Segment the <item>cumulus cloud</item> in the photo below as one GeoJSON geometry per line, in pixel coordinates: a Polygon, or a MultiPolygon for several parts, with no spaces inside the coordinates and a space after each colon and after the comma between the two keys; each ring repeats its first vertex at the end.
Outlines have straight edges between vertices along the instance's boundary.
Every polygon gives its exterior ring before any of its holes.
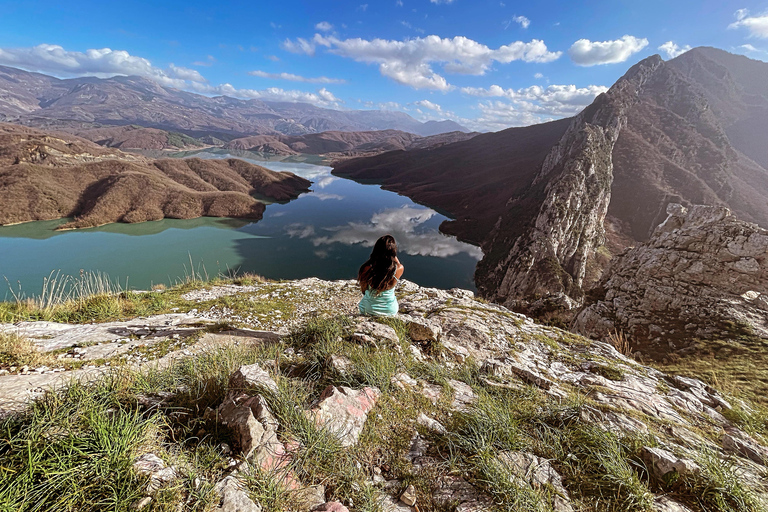
{"type": "Polygon", "coordinates": [[[308,83],[337,84],[343,84],[347,82],[342,79],[329,78],[324,76],[316,77],[304,77],[299,75],[288,73],[271,73],[259,70],[255,70],[248,73],[250,75],[262,78],[275,79],[293,81],[308,83]]]}
{"type": "Polygon", "coordinates": [[[519,16],[514,16],[513,21],[519,24],[523,29],[527,29],[530,25],[530,20],[526,17],[521,15],[519,16]]]}
{"type": "Polygon", "coordinates": [[[293,90],[286,90],[274,87],[259,90],[251,89],[239,89],[227,83],[214,86],[194,83],[189,87],[196,92],[205,94],[222,95],[246,99],[258,99],[266,101],[295,102],[309,103],[321,106],[336,106],[343,102],[326,89],[322,88],[315,93],[293,90]]]}
{"type": "Polygon", "coordinates": [[[619,63],[626,61],[629,57],[645,48],[648,44],[648,40],[644,38],[640,39],[629,35],[625,35],[620,39],[612,41],[591,41],[587,39],[582,39],[575,42],[568,51],[569,56],[577,65],[584,66],[591,66],[604,64],[619,63]]]}
{"type": "Polygon", "coordinates": [[[191,69],[182,67],[178,67],[171,63],[168,69],[168,74],[175,78],[185,80],[189,80],[195,82],[206,82],[207,80],[196,70],[191,69]]]}
{"type": "Polygon", "coordinates": [[[736,21],[732,23],[727,27],[730,29],[745,28],[748,30],[750,37],[764,38],[768,38],[768,12],[758,15],[750,16],[748,9],[739,9],[734,14],[736,21]]]}
{"type": "Polygon", "coordinates": [[[58,45],[41,44],[33,47],[0,49],[0,64],[61,76],[85,76],[108,77],[118,75],[135,75],[152,79],[165,86],[181,88],[187,85],[187,81],[204,82],[205,80],[196,70],[170,65],[168,69],[161,69],[152,65],[148,59],[131,55],[126,51],[106,48],[98,49],[90,49],[83,52],[69,51],[58,45]]]}
{"type": "Polygon", "coordinates": [[[668,41],[657,48],[666,54],[667,58],[671,59],[676,57],[690,50],[691,46],[688,45],[681,47],[672,41],[668,41]]]}
{"type": "Polygon", "coordinates": [[[496,62],[504,64],[519,60],[526,62],[550,62],[560,57],[561,52],[549,52],[543,41],[535,39],[527,43],[519,41],[494,49],[465,37],[444,38],[434,35],[400,41],[379,39],[367,40],[359,38],[342,40],[334,37],[324,37],[317,33],[312,40],[298,39],[294,41],[288,40],[283,43],[283,49],[313,56],[318,46],[325,46],[331,53],[360,62],[378,64],[382,75],[414,88],[447,91],[453,88],[443,76],[432,69],[433,63],[441,64],[446,73],[482,75],[496,62]]]}
{"type": "Polygon", "coordinates": [[[318,30],[327,32],[333,30],[333,25],[326,21],[321,21],[315,25],[315,29],[318,30]]]}
{"type": "Polygon", "coordinates": [[[439,105],[432,102],[428,100],[422,100],[414,103],[416,105],[435,111],[439,112],[442,111],[442,107],[439,105]]]}
{"type": "Polygon", "coordinates": [[[314,56],[318,44],[324,42],[324,37],[316,33],[313,39],[309,40],[302,38],[298,38],[294,40],[287,39],[281,43],[281,48],[289,52],[297,54],[305,54],[310,56],[314,56]]]}
{"type": "Polygon", "coordinates": [[[478,103],[477,108],[481,115],[475,120],[463,120],[463,124],[474,129],[498,130],[514,126],[524,126],[575,115],[592,102],[597,95],[607,91],[608,87],[592,85],[580,89],[574,85],[551,85],[547,87],[535,86],[518,89],[505,89],[497,85],[493,85],[488,88],[462,88],[461,92],[469,96],[492,98],[502,98],[508,101],[495,100],[478,103]]]}
{"type": "Polygon", "coordinates": [[[437,214],[432,209],[409,206],[403,207],[384,210],[373,215],[369,222],[352,222],[346,225],[326,228],[327,235],[316,237],[311,226],[292,225],[290,232],[296,236],[304,230],[308,233],[302,238],[311,238],[312,243],[317,247],[335,244],[353,245],[359,244],[371,248],[382,233],[391,233],[398,241],[398,247],[400,251],[410,255],[418,255],[438,257],[446,257],[464,253],[478,260],[482,258],[482,251],[477,247],[460,242],[454,238],[442,234],[437,230],[423,225],[437,214]]]}

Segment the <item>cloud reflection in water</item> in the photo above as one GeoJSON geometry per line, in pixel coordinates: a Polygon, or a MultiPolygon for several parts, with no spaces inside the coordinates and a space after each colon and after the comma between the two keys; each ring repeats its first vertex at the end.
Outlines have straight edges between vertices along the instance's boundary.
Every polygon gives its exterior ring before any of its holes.
{"type": "Polygon", "coordinates": [[[416,208],[409,205],[399,208],[394,208],[375,213],[369,222],[351,222],[346,225],[323,228],[324,231],[331,232],[326,236],[317,236],[313,225],[293,224],[286,227],[286,232],[290,237],[309,238],[316,247],[338,243],[346,245],[361,244],[366,247],[372,247],[377,239],[384,234],[389,233],[395,237],[400,251],[410,255],[430,256],[443,258],[464,253],[477,260],[482,259],[482,252],[479,248],[459,241],[432,228],[427,228],[422,225],[437,214],[429,208],[416,208]]]}

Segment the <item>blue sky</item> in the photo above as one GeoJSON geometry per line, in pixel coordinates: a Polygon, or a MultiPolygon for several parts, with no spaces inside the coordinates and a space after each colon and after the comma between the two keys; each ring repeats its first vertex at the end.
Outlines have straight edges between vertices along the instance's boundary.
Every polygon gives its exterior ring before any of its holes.
{"type": "Polygon", "coordinates": [[[494,130],[572,115],[623,74],[633,63],[658,52],[666,59],[690,46],[712,46],[768,61],[768,0],[720,1],[562,1],[516,2],[509,0],[410,0],[197,2],[193,1],[118,2],[0,1],[0,63],[63,77],[88,75],[141,74],[163,84],[210,95],[225,94],[238,97],[310,102],[325,107],[348,109],[381,108],[405,111],[418,119],[453,119],[473,129],[494,130]]]}

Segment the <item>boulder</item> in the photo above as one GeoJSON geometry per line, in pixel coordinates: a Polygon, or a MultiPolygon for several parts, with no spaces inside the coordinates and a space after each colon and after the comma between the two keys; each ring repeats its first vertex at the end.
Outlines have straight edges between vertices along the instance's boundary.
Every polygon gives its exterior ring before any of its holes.
{"type": "Polygon", "coordinates": [[[574,512],[571,504],[569,494],[563,485],[562,478],[547,460],[530,453],[509,451],[500,453],[497,459],[508,468],[509,468],[517,481],[529,485],[535,489],[546,487],[551,488],[552,508],[557,512],[574,512]]]}
{"type": "Polygon", "coordinates": [[[262,508],[259,503],[253,501],[243,489],[238,480],[232,476],[228,476],[216,485],[215,490],[222,497],[219,505],[215,510],[222,512],[261,512],[262,508]]]}
{"type": "Polygon", "coordinates": [[[699,465],[687,458],[680,458],[668,451],[660,448],[648,447],[642,447],[641,456],[648,470],[653,476],[659,480],[664,481],[667,476],[671,474],[676,474],[683,476],[700,473],[701,469],[699,465]]]}
{"type": "Polygon", "coordinates": [[[230,391],[235,391],[240,392],[249,389],[257,389],[262,388],[274,392],[278,392],[278,386],[266,370],[262,369],[257,363],[252,365],[242,366],[230,376],[228,387],[230,391]]]}
{"type": "Polygon", "coordinates": [[[442,328],[440,324],[425,318],[413,316],[400,315],[407,324],[409,337],[415,342],[429,343],[438,342],[442,333],[442,328]]]}
{"type": "Polygon", "coordinates": [[[366,387],[360,390],[355,390],[344,386],[340,387],[328,386],[321,395],[316,405],[309,413],[316,424],[335,433],[341,441],[342,446],[347,447],[355,445],[366,421],[368,413],[374,406],[380,395],[380,391],[376,388],[366,387]]]}
{"type": "Polygon", "coordinates": [[[580,333],[591,338],[606,339],[614,330],[623,332],[632,340],[632,348],[658,358],[671,350],[683,353],[697,349],[692,340],[752,335],[768,339],[768,231],[753,224],[736,219],[725,207],[696,205],[686,208],[678,204],[670,204],[667,209],[668,218],[658,226],[649,240],[627,251],[612,261],[611,269],[600,284],[605,296],[588,305],[576,318],[574,328],[580,333]]]}

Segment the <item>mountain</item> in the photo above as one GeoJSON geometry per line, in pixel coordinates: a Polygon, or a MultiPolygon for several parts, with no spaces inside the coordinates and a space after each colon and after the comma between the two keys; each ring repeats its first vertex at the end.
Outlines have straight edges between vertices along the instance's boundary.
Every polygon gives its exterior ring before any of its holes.
{"type": "Polygon", "coordinates": [[[424,151],[396,152],[340,163],[333,172],[356,179],[372,179],[425,204],[440,208],[456,219],[441,226],[444,231],[481,245],[485,255],[476,272],[477,289],[487,298],[515,308],[550,307],[552,302],[572,307],[584,302],[584,293],[599,281],[613,256],[647,239],[664,218],[669,203],[714,205],[730,208],[738,217],[768,227],[768,64],[712,48],[697,48],[667,62],[655,55],[633,66],[622,78],[576,117],[547,124],[507,130],[424,151]]]}
{"type": "Polygon", "coordinates": [[[151,80],[134,76],[120,76],[104,79],[89,77],[63,80],[41,74],[0,66],[0,121],[17,123],[36,127],[72,131],[106,126],[135,124],[143,127],[182,132],[192,137],[213,136],[226,140],[253,134],[276,134],[297,135],[327,131],[364,131],[394,129],[425,136],[446,132],[469,130],[451,121],[421,123],[403,112],[370,110],[355,110],[343,111],[317,107],[310,104],[237,99],[225,96],[209,97],[165,87],[151,80]]]}
{"type": "Polygon", "coordinates": [[[225,149],[247,150],[281,155],[304,154],[314,154],[339,159],[376,154],[388,151],[432,148],[442,145],[469,139],[477,135],[477,132],[468,133],[457,131],[424,137],[396,130],[380,130],[378,131],[352,132],[330,131],[299,136],[277,135],[259,135],[235,139],[224,145],[225,149]]]}
{"type": "Polygon", "coordinates": [[[266,206],[252,196],[257,194],[279,201],[289,200],[308,190],[310,182],[289,172],[276,172],[239,160],[166,159],[152,160],[103,147],[86,140],[68,135],[48,133],[16,125],[0,123],[0,190],[3,200],[0,210],[0,225],[71,217],[75,218],[60,228],[76,228],[91,227],[113,222],[140,222],[170,218],[193,218],[203,216],[219,216],[260,219],[266,206]]]}

